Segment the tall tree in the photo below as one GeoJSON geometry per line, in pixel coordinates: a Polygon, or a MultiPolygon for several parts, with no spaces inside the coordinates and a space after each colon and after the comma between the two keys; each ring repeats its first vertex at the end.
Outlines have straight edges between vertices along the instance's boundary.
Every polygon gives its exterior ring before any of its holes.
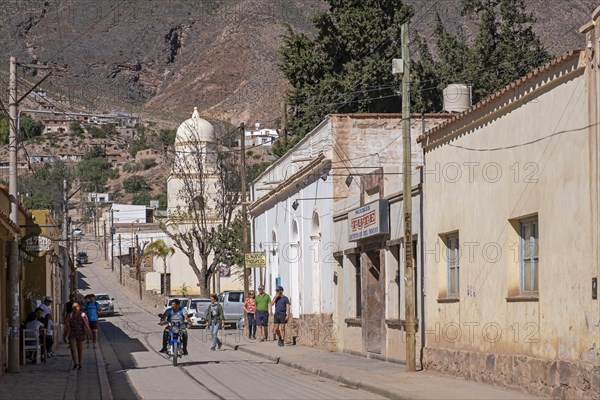
{"type": "Polygon", "coordinates": [[[61,210],[63,195],[63,180],[67,180],[68,184],[72,181],[73,175],[66,164],[61,159],[56,161],[44,163],[42,166],[34,170],[33,174],[19,179],[19,191],[25,195],[23,202],[30,209],[36,209],[61,210]]]}
{"type": "Polygon", "coordinates": [[[315,32],[313,37],[294,32],[289,26],[280,51],[281,57],[280,68],[292,87],[287,96],[287,100],[291,107],[289,118],[289,129],[292,135],[289,139],[276,142],[274,149],[275,155],[282,155],[321,121],[327,114],[335,112],[383,112],[400,111],[400,106],[394,91],[390,60],[400,54],[400,26],[410,18],[413,9],[397,0],[328,0],[329,9],[314,16],[313,21],[315,32]]]}
{"type": "Polygon", "coordinates": [[[43,132],[45,126],[40,122],[35,120],[28,115],[24,114],[20,117],[19,124],[19,128],[21,139],[24,140],[30,139],[34,137],[40,136],[43,132]]]}
{"type": "Polygon", "coordinates": [[[173,247],[169,246],[161,239],[159,239],[149,244],[144,250],[143,258],[158,257],[162,259],[163,263],[163,270],[164,276],[162,282],[161,294],[168,295],[166,286],[167,264],[166,260],[168,256],[174,254],[175,250],[173,247]]]}
{"type": "Polygon", "coordinates": [[[478,101],[486,96],[545,62],[549,59],[549,55],[533,31],[534,16],[526,11],[524,0],[463,0],[463,14],[477,19],[478,32],[473,45],[473,54],[475,69],[472,74],[474,101],[478,101]]]}
{"type": "Polygon", "coordinates": [[[95,147],[84,156],[78,167],[77,176],[83,185],[82,190],[86,191],[103,192],[108,181],[108,179],[114,177],[115,174],[111,166],[106,157],[106,153],[99,147],[95,147]]]}
{"type": "Polygon", "coordinates": [[[443,109],[442,92],[443,88],[449,84],[454,83],[472,82],[474,68],[473,61],[473,52],[469,47],[464,37],[450,33],[444,26],[438,13],[436,13],[434,33],[436,40],[438,59],[434,61],[427,42],[419,36],[416,41],[419,59],[413,62],[412,77],[411,75],[413,89],[411,99],[415,112],[439,112],[443,109]]]}
{"type": "Polygon", "coordinates": [[[462,0],[462,14],[476,20],[477,33],[472,43],[468,45],[464,37],[450,33],[444,26],[438,14],[436,18],[435,38],[437,43],[438,57],[431,66],[431,54],[426,44],[419,45],[419,56],[413,67],[414,74],[413,80],[417,82],[431,80],[437,81],[437,90],[418,93],[414,96],[417,100],[414,107],[418,111],[439,111],[440,108],[429,108],[438,106],[441,99],[441,90],[450,83],[465,83],[473,86],[473,103],[480,100],[547,61],[550,57],[533,30],[534,16],[526,10],[524,0],[462,0]]]}

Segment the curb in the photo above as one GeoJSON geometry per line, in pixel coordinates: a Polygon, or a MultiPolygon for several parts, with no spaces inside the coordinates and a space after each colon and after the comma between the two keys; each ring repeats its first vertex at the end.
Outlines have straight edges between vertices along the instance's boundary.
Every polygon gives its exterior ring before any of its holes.
{"type": "Polygon", "coordinates": [[[75,399],[76,394],[77,384],[76,374],[72,372],[72,371],[69,364],[69,369],[67,373],[67,384],[64,395],[64,399],[75,399]]]}
{"type": "Polygon", "coordinates": [[[225,346],[234,350],[238,350],[259,357],[267,359],[276,363],[280,364],[305,372],[329,379],[351,387],[364,390],[390,399],[401,400],[412,400],[418,398],[413,395],[403,395],[399,393],[379,387],[375,385],[349,379],[343,376],[330,371],[310,367],[300,363],[286,360],[285,358],[272,356],[246,348],[244,346],[228,344],[224,343],[225,346]]]}
{"type": "Polygon", "coordinates": [[[106,372],[104,359],[101,352],[101,344],[106,339],[101,330],[98,330],[98,342],[94,350],[95,350],[96,363],[100,387],[101,397],[102,400],[111,400],[113,399],[111,390],[106,372]]]}

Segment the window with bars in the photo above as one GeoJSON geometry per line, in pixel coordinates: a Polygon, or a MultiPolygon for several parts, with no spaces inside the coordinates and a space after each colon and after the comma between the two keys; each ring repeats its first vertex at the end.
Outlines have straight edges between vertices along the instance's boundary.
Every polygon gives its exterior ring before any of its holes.
{"type": "Polygon", "coordinates": [[[536,217],[520,221],[520,256],[521,294],[528,295],[538,295],[539,288],[538,285],[539,245],[538,226],[538,219],[536,217]]]}
{"type": "Polygon", "coordinates": [[[450,297],[459,297],[459,261],[460,257],[459,250],[459,235],[457,231],[456,233],[446,235],[446,252],[447,274],[447,295],[450,297]]]}

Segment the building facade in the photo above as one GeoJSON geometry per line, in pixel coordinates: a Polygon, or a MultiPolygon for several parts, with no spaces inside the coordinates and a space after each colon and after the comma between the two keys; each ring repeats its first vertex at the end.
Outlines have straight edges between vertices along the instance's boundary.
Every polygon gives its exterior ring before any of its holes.
{"type": "Polygon", "coordinates": [[[600,306],[597,295],[597,281],[599,274],[599,162],[600,112],[598,104],[600,38],[599,7],[592,22],[582,29],[590,46],[586,51],[573,51],[542,66],[421,137],[426,161],[424,192],[426,330],[425,367],[480,381],[517,387],[538,395],[551,395],[557,398],[599,398],[600,371],[598,347],[600,343],[600,306]]]}
{"type": "MultiPolygon", "coordinates": [[[[402,185],[401,170],[402,162],[400,125],[402,118],[399,114],[350,114],[329,116],[293,148],[253,182],[253,202],[249,210],[253,218],[253,251],[267,253],[267,269],[258,272],[260,280],[271,294],[280,283],[290,298],[294,323],[291,335],[296,336],[300,344],[338,351],[365,354],[377,354],[386,359],[401,359],[400,355],[391,355],[395,344],[389,344],[390,352],[384,350],[389,336],[378,328],[372,329],[377,323],[384,330],[384,314],[390,315],[389,330],[398,329],[398,342],[401,338],[398,311],[399,295],[386,280],[388,275],[395,279],[398,267],[392,271],[392,263],[385,263],[387,247],[392,246],[389,257],[400,249],[397,239],[403,235],[401,220],[397,219],[402,185]],[[349,241],[348,214],[381,199],[385,203],[381,207],[388,230],[367,240],[349,241]],[[378,269],[376,278],[368,273],[378,269]],[[390,209],[396,215],[390,219],[390,209]]],[[[425,127],[440,123],[447,115],[426,115],[425,127]]],[[[414,163],[421,159],[423,154],[414,142],[412,154],[414,163]]],[[[424,127],[420,115],[411,128],[420,133],[424,127]]],[[[418,183],[419,172],[415,169],[414,182],[418,183]]],[[[413,205],[418,211],[418,196],[413,205]]],[[[414,196],[419,194],[416,186],[414,196]]]]}

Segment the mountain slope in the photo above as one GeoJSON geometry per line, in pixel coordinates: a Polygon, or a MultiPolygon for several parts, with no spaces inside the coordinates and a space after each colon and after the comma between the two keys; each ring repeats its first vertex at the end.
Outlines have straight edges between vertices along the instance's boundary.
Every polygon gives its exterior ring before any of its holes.
{"type": "MultiPolygon", "coordinates": [[[[281,113],[286,84],[277,67],[280,38],[285,31],[284,23],[290,24],[294,29],[309,32],[311,15],[327,6],[323,1],[234,0],[218,1],[168,0],[156,1],[128,0],[104,2],[48,0],[36,1],[0,2],[0,80],[2,84],[2,99],[6,98],[6,62],[11,54],[23,62],[67,64],[67,71],[57,72],[44,84],[47,89],[70,99],[81,108],[97,111],[129,110],[174,123],[188,117],[195,105],[208,117],[229,121],[234,124],[260,122],[265,126],[277,126],[281,113]]],[[[584,45],[577,29],[588,21],[597,3],[592,0],[574,0],[567,2],[545,2],[541,0],[530,0],[527,5],[539,19],[535,29],[548,49],[555,54],[584,45]]],[[[434,12],[438,11],[446,25],[453,31],[462,31],[470,38],[474,30],[473,21],[460,16],[460,0],[430,1],[412,0],[415,13],[410,30],[426,38],[432,38],[434,12]]]]}

